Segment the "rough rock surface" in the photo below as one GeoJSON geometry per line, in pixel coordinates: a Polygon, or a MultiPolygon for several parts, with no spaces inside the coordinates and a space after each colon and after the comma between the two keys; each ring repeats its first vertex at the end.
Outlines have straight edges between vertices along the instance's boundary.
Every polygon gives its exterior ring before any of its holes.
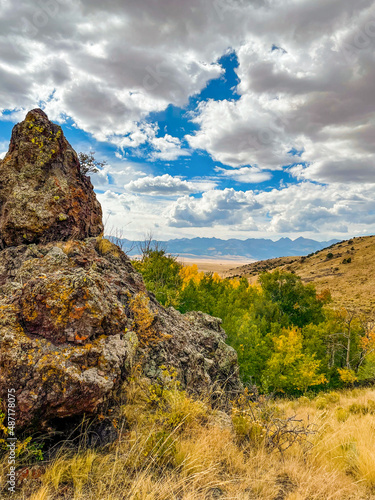
{"type": "Polygon", "coordinates": [[[176,367],[181,384],[198,392],[207,390],[216,382],[220,388],[239,388],[237,357],[234,350],[225,344],[225,334],[220,326],[220,320],[201,313],[190,313],[183,315],[171,308],[165,310],[151,295],[144,311],[153,317],[152,330],[161,336],[159,340],[140,345],[131,302],[137,296],[148,297],[141,276],[135,271],[126,255],[117,247],[106,240],[91,238],[84,241],[55,242],[42,245],[25,245],[4,249],[0,254],[0,395],[4,401],[8,388],[16,388],[18,412],[18,426],[22,427],[34,422],[45,423],[50,419],[94,412],[114,391],[137,358],[144,358],[144,374],[152,380],[161,375],[161,366],[176,367]]]}
{"type": "Polygon", "coordinates": [[[78,156],[65,138],[61,127],[49,121],[47,116],[40,108],[28,112],[25,120],[14,127],[8,153],[0,163],[0,243],[1,247],[58,240],[81,239],[99,235],[103,230],[101,207],[95,196],[90,179],[80,173],[78,156]]]}
{"type": "MultiPolygon", "coordinates": [[[[171,308],[165,309],[146,291],[142,278],[134,269],[128,257],[115,245],[100,237],[63,241],[73,225],[80,227],[80,220],[72,217],[72,226],[61,226],[62,232],[52,219],[47,224],[48,214],[43,219],[46,223],[46,233],[38,232],[42,225],[32,226],[25,217],[22,222],[23,228],[30,228],[28,240],[37,234],[40,240],[55,238],[55,241],[15,245],[20,232],[7,230],[4,234],[7,242],[14,244],[0,251],[0,397],[5,403],[8,389],[15,389],[17,400],[17,429],[35,425],[42,429],[50,420],[95,412],[101,404],[111,398],[128,374],[134,363],[142,362],[145,376],[152,380],[160,376],[163,366],[175,368],[183,387],[199,392],[217,387],[227,391],[240,388],[236,352],[225,344],[225,334],[220,325],[220,320],[201,313],[181,314],[171,308]]],[[[89,183],[84,194],[96,212],[94,219],[100,216],[89,183]]],[[[51,178],[51,170],[58,178],[60,165],[43,170],[47,183],[51,178]]],[[[20,163],[8,158],[8,180],[13,174],[9,171],[11,162],[17,174],[20,163]]],[[[70,193],[67,182],[64,200],[73,204],[76,196],[70,193]]],[[[70,156],[72,163],[64,166],[67,172],[76,167],[76,157],[73,151],[70,156]]],[[[87,228],[98,228],[85,213],[81,213],[87,228]]],[[[37,184],[30,183],[30,190],[44,187],[41,176],[37,184]]],[[[25,199],[34,204],[34,192],[28,192],[25,199]]],[[[3,207],[7,202],[2,190],[5,184],[0,190],[3,207]]],[[[72,151],[65,141],[62,145],[65,151],[72,151]]],[[[30,206],[26,204],[24,213],[31,214],[30,206]]],[[[18,191],[14,183],[10,196],[18,191]]],[[[70,206],[66,205],[64,211],[70,215],[70,206]]],[[[16,218],[17,210],[7,212],[16,218]]],[[[17,149],[17,144],[13,144],[10,154],[17,149]]],[[[18,136],[17,125],[12,141],[18,136]]],[[[3,220],[9,220],[3,210],[3,220]]]]}

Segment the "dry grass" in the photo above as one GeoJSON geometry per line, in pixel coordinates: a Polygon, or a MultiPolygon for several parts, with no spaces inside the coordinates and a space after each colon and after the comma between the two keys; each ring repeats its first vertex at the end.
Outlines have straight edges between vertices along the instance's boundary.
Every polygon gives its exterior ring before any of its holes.
{"type": "MultiPolygon", "coordinates": [[[[63,499],[86,500],[143,500],[258,499],[270,500],[375,499],[375,412],[360,410],[373,408],[371,401],[375,401],[375,390],[363,389],[321,395],[311,400],[305,397],[295,400],[278,401],[277,405],[284,418],[295,414],[307,423],[316,425],[316,433],[309,437],[312,446],[294,445],[282,454],[268,450],[263,440],[236,432],[229,417],[220,412],[212,410],[206,402],[193,400],[175,386],[174,377],[166,373],[167,387],[150,386],[141,379],[133,379],[125,389],[125,403],[118,408],[116,416],[121,437],[108,448],[100,450],[81,449],[72,453],[62,449],[52,462],[47,464],[40,479],[25,482],[18,488],[17,499],[48,500],[63,499]]],[[[7,467],[3,461],[2,479],[7,467]]]]}
{"type": "Polygon", "coordinates": [[[115,257],[115,258],[119,258],[121,253],[121,251],[119,247],[108,239],[102,237],[98,237],[97,240],[97,246],[99,254],[104,256],[109,254],[115,257]]]}
{"type": "Polygon", "coordinates": [[[355,238],[336,244],[331,248],[323,250],[309,257],[304,258],[296,257],[289,257],[254,263],[232,270],[230,275],[248,276],[251,282],[256,282],[258,273],[263,270],[272,270],[276,268],[280,268],[290,272],[294,272],[301,277],[305,283],[312,282],[316,285],[318,293],[329,288],[333,299],[333,305],[368,312],[373,310],[375,306],[375,297],[373,291],[375,287],[375,236],[355,238]],[[342,263],[350,258],[351,263],[342,263]]]}

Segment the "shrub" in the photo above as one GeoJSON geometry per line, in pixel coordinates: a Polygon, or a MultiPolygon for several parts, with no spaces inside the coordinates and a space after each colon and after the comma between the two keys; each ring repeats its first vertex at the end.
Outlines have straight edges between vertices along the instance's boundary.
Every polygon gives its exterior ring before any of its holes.
{"type": "Polygon", "coordinates": [[[240,441],[248,440],[254,445],[262,445],[264,441],[267,431],[264,425],[259,421],[254,421],[251,416],[240,413],[232,415],[232,421],[235,432],[240,441]]]}
{"type": "Polygon", "coordinates": [[[263,396],[259,396],[257,392],[251,393],[246,389],[234,402],[232,409],[232,420],[233,426],[240,443],[250,442],[252,445],[263,446],[270,452],[277,450],[282,454],[289,448],[295,444],[306,444],[308,436],[314,433],[312,426],[297,419],[295,415],[286,418],[278,406],[276,406],[272,400],[263,396]]]}
{"type": "Polygon", "coordinates": [[[180,301],[180,291],[182,287],[182,280],[180,273],[183,266],[177,262],[175,257],[166,253],[165,250],[158,248],[153,248],[149,245],[141,247],[142,257],[140,261],[133,261],[133,265],[142,275],[148,290],[155,294],[158,301],[166,307],[171,306],[178,308],[180,301]]]}
{"type": "Polygon", "coordinates": [[[325,396],[326,400],[327,398],[327,402],[332,404],[339,403],[340,399],[340,394],[336,392],[332,392],[325,394],[325,396]]]}
{"type": "Polygon", "coordinates": [[[106,165],[106,161],[99,162],[101,161],[96,160],[95,156],[95,151],[91,151],[88,153],[84,153],[82,152],[78,153],[78,155],[80,166],[80,171],[84,176],[91,173],[95,173],[99,172],[100,168],[106,165]]]}
{"type": "Polygon", "coordinates": [[[328,404],[327,398],[324,396],[320,396],[315,399],[316,408],[319,410],[323,410],[327,408],[328,404]]]}
{"type": "Polygon", "coordinates": [[[349,406],[349,412],[356,415],[364,415],[369,414],[374,415],[375,413],[375,402],[372,400],[368,400],[367,404],[353,403],[353,404],[349,406]]]}
{"type": "Polygon", "coordinates": [[[341,381],[348,385],[350,385],[357,381],[358,379],[355,373],[352,369],[344,368],[338,368],[338,371],[341,381]]]}
{"type": "Polygon", "coordinates": [[[350,412],[346,409],[342,407],[338,407],[335,412],[336,414],[337,421],[343,423],[341,422],[345,422],[349,417],[350,415],[350,412]]]}

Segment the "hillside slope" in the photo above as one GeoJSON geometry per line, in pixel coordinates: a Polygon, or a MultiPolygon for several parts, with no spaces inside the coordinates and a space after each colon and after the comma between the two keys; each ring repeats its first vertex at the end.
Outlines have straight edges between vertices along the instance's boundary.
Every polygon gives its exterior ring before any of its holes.
{"type": "Polygon", "coordinates": [[[375,305],[375,235],[366,237],[359,237],[340,242],[306,257],[289,257],[260,261],[233,269],[228,272],[226,276],[244,276],[249,278],[251,282],[256,282],[258,274],[263,271],[269,271],[278,268],[295,273],[300,276],[305,283],[313,282],[319,292],[325,289],[329,289],[332,295],[334,306],[341,306],[349,308],[355,308],[367,312],[372,310],[375,305]]]}

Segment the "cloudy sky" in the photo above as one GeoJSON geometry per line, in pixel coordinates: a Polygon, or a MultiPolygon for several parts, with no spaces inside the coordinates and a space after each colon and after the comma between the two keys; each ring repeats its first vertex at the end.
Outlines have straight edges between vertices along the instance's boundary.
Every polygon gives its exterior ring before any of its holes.
{"type": "Polygon", "coordinates": [[[78,151],[96,150],[96,156],[109,164],[91,178],[103,207],[108,232],[117,227],[129,238],[142,238],[149,230],[158,239],[201,236],[232,237],[312,237],[319,240],[375,233],[375,0],[112,0],[106,2],[95,0],[0,0],[0,155],[6,152],[13,124],[23,119],[27,110],[41,106],[53,120],[61,124],[68,139],[78,151]]]}

